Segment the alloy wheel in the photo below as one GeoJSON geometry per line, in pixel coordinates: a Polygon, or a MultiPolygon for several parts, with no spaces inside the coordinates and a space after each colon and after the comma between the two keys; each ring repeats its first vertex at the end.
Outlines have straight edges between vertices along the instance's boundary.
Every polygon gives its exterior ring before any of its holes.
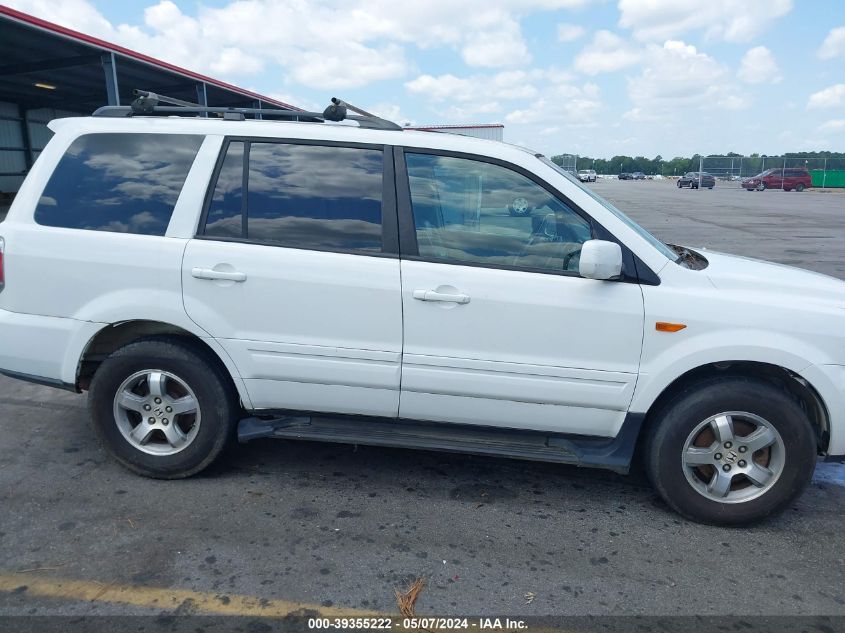
{"type": "Polygon", "coordinates": [[[198,433],[201,420],[201,413],[198,399],[188,384],[176,375],[159,369],[137,371],[122,382],[115,394],[113,408],[115,421],[123,437],[135,448],[146,453],[156,455],[172,455],[183,450],[192,443],[198,433]]]}
{"type": "Polygon", "coordinates": [[[783,471],[785,462],[785,446],[782,438],[776,428],[764,418],[748,412],[730,411],[711,416],[697,425],[689,435],[684,445],[682,460],[683,471],[689,484],[702,496],[720,503],[743,503],[759,497],[773,487],[783,471]]]}

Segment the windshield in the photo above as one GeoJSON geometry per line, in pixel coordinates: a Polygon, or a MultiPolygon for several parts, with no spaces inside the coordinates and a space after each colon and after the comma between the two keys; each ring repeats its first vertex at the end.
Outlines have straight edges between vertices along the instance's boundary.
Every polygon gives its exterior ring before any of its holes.
{"type": "Polygon", "coordinates": [[[678,261],[678,253],[643,228],[608,201],[597,195],[589,188],[583,185],[568,172],[544,156],[538,155],[537,158],[547,165],[554,169],[586,193],[628,226],[635,231],[646,240],[667,258],[673,261],[678,261]]]}

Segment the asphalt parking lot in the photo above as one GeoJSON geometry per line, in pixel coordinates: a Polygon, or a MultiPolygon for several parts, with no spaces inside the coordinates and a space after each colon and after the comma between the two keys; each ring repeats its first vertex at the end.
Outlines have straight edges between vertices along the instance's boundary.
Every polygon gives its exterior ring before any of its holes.
{"type": "MultiPolygon", "coordinates": [[[[582,615],[588,614],[845,615],[845,533],[845,465],[819,464],[813,484],[795,506],[781,517],[750,529],[719,529],[690,523],[671,512],[641,478],[553,465],[400,450],[264,440],[239,446],[204,475],[171,483],[138,478],[112,462],[96,444],[86,423],[85,397],[0,377],[0,614],[256,613],[287,614],[306,607],[327,613],[396,612],[394,592],[420,576],[429,579],[416,604],[419,614],[582,615]]],[[[678,190],[668,182],[599,181],[594,188],[665,240],[768,259],[845,277],[845,194],[745,192],[731,186],[701,191],[678,190]]]]}
{"type": "Polygon", "coordinates": [[[692,247],[705,247],[713,250],[759,258],[812,270],[845,279],[845,191],[812,189],[801,193],[770,190],[761,192],[741,190],[738,183],[717,180],[713,190],[678,189],[673,180],[653,181],[600,180],[590,186],[664,241],[692,247]]]}

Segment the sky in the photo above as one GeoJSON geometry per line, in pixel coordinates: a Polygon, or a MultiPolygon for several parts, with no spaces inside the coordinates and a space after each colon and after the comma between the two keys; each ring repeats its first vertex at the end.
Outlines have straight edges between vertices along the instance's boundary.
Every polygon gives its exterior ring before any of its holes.
{"type": "Polygon", "coordinates": [[[5,0],[8,6],[307,109],[322,110],[333,95],[402,124],[503,123],[505,140],[549,154],[571,153],[596,157],[631,155],[671,157],[732,152],[770,154],[819,150],[845,151],[845,0],[353,0],[314,2],[303,0],[112,1],[96,0],[5,0]]]}

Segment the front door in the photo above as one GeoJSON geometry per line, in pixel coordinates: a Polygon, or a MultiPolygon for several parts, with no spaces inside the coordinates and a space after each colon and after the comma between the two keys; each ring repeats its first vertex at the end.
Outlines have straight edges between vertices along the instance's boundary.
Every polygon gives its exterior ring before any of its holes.
{"type": "Polygon", "coordinates": [[[404,337],[400,417],[613,437],[620,427],[632,397],[639,366],[644,319],[642,293],[638,284],[624,281],[598,281],[581,278],[577,272],[581,244],[592,236],[592,222],[528,176],[507,166],[474,159],[416,152],[407,148],[404,155],[408,180],[399,182],[400,214],[409,201],[414,216],[405,232],[415,238],[417,253],[406,254],[403,241],[402,282],[404,337]]]}
{"type": "Polygon", "coordinates": [[[185,307],[189,316],[225,348],[241,373],[255,409],[289,409],[392,416],[398,415],[402,322],[398,257],[389,244],[396,231],[391,157],[385,171],[383,147],[341,147],[299,142],[264,142],[235,139],[229,140],[199,236],[187,243],[182,274],[185,307]]]}

